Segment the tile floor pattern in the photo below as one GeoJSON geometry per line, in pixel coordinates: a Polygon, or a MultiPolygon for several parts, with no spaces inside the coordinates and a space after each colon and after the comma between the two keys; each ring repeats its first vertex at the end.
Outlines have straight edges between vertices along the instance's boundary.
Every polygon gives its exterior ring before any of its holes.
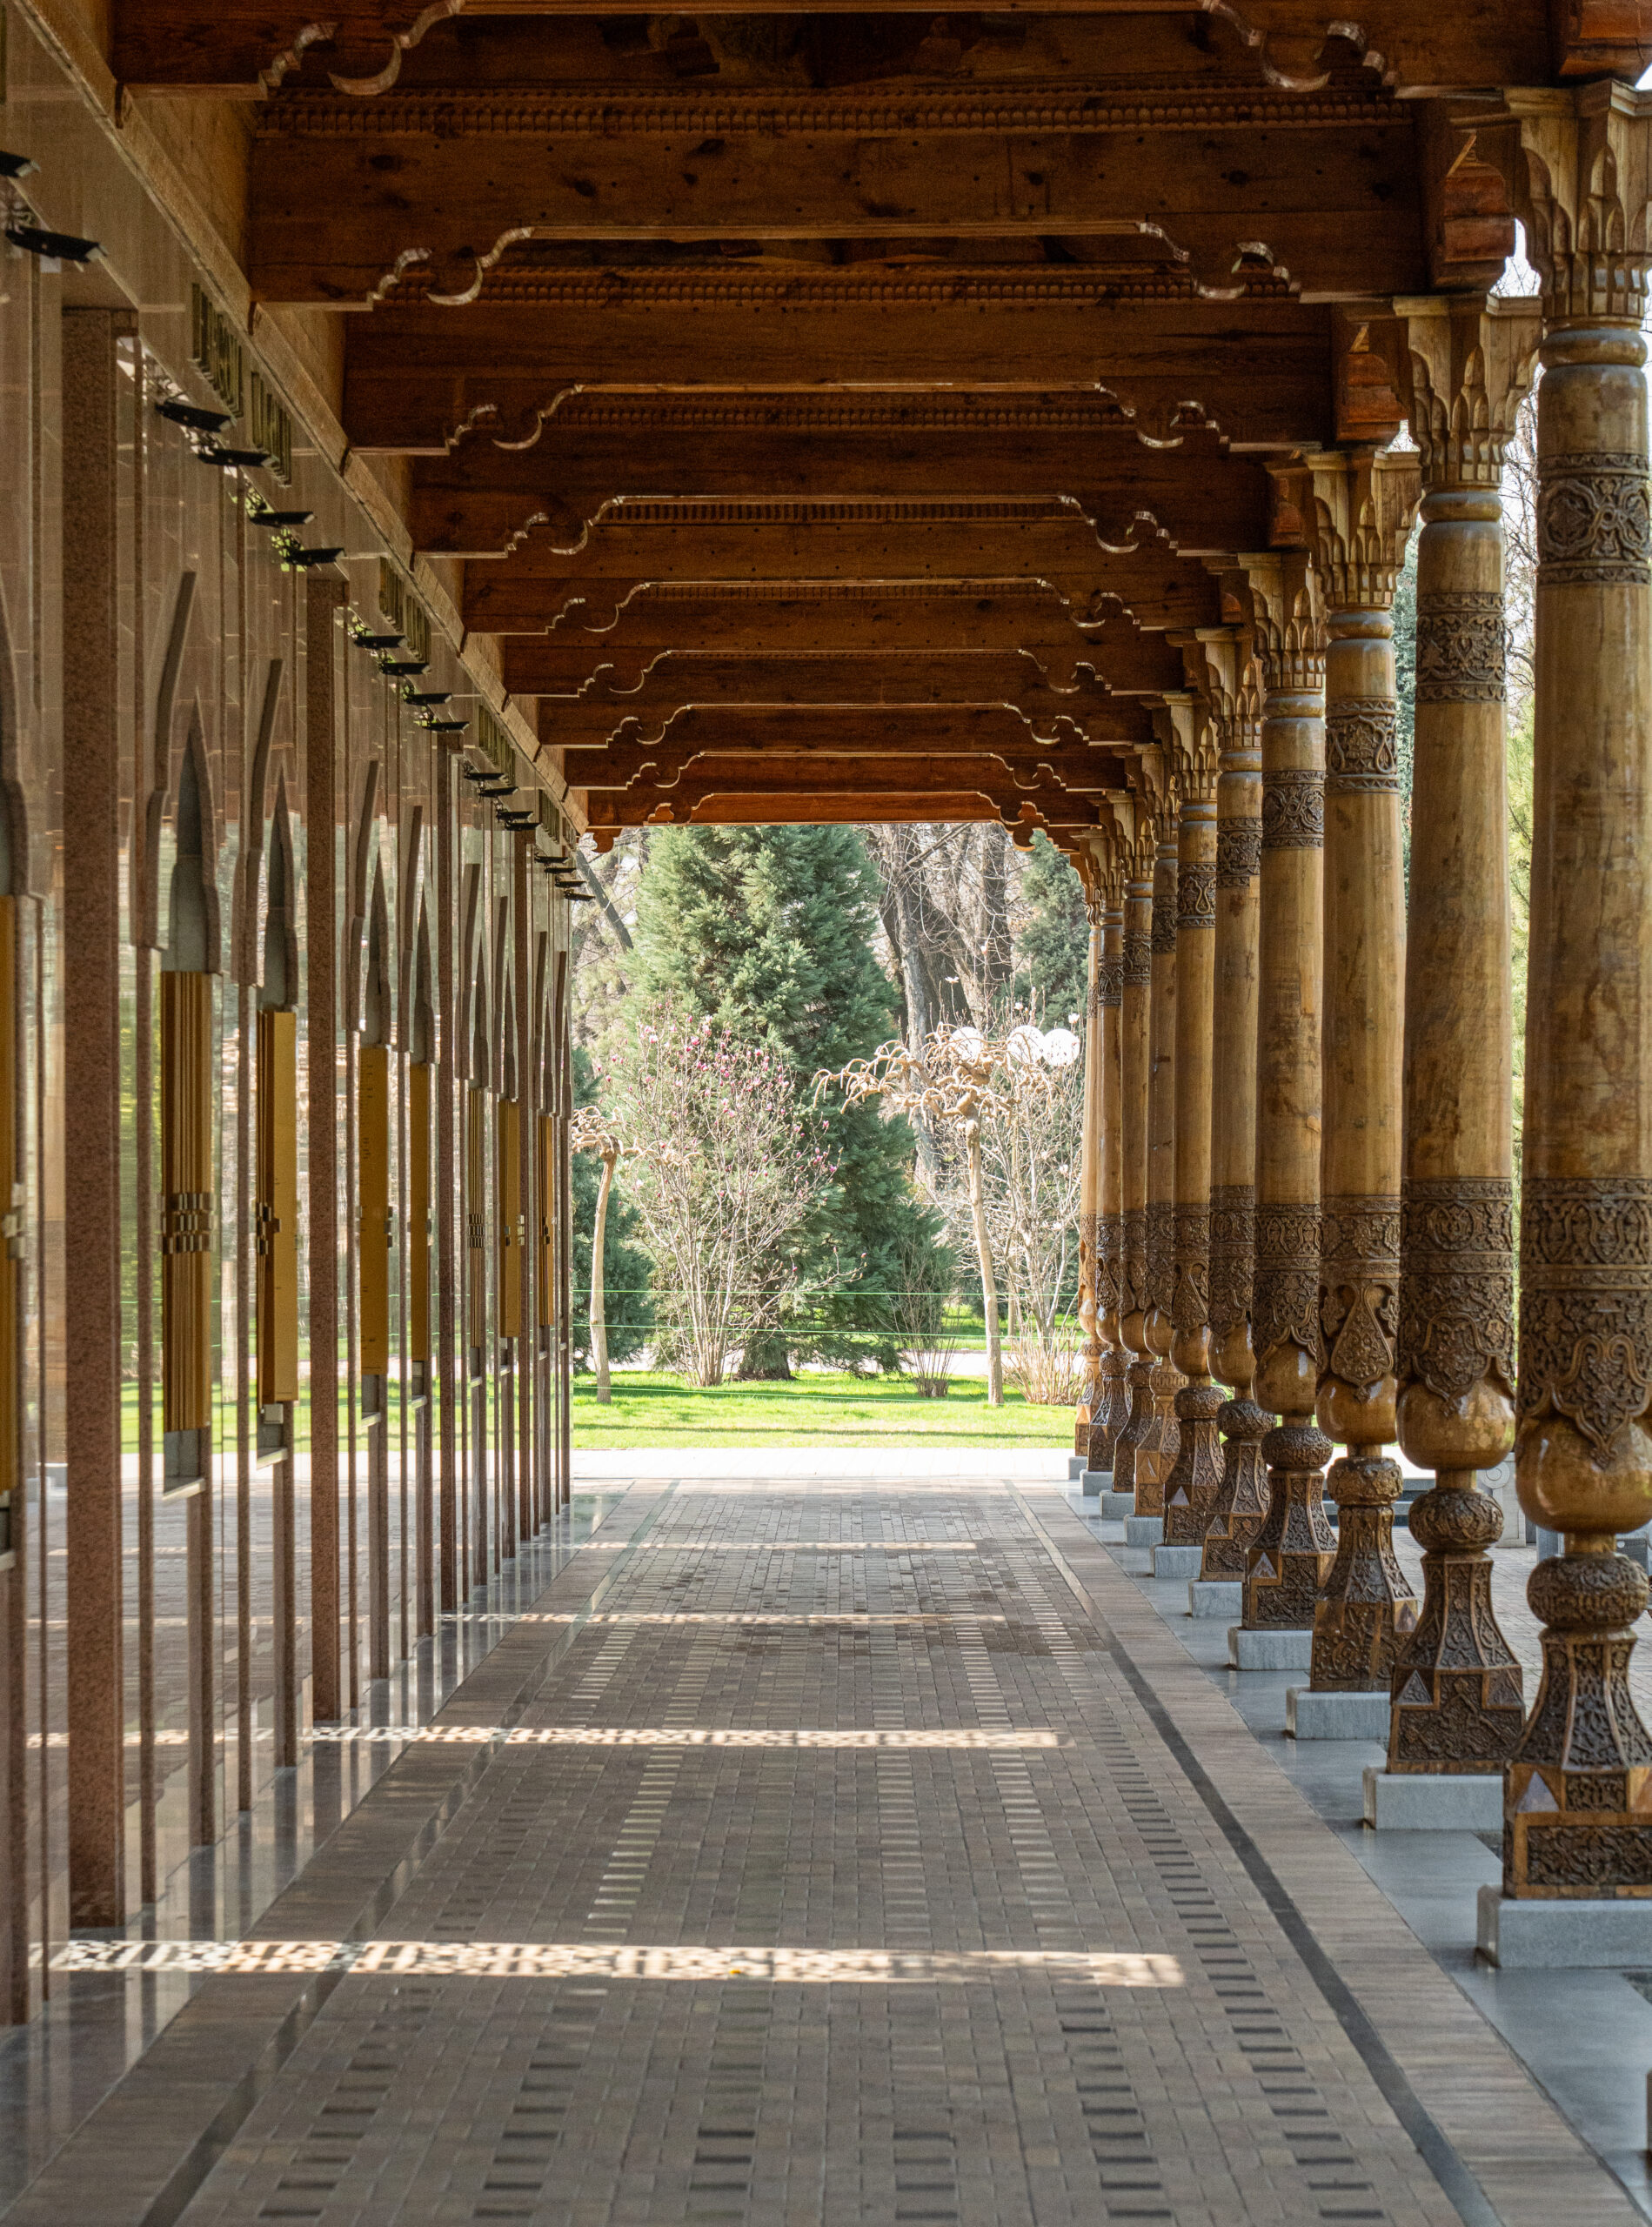
{"type": "MultiPolygon", "coordinates": [[[[321,1982],[283,1978],[279,1948],[257,1972],[215,1977],[14,2209],[25,2227],[232,2227],[521,2221],[535,2227],[689,2222],[1173,2223],[1177,2227],[1347,2221],[1414,2227],[1502,2220],[1433,2123],[1429,2162],[1395,2110],[1418,2099],[1303,1956],[1267,1882],[1158,1727],[1097,1608],[1111,1565],[1053,1495],[981,1481],[913,1492],[819,1482],[800,1492],[640,1488],[546,1593],[436,1722],[472,1740],[410,1749],[257,1929],[264,1943],[351,1943],[321,1982]],[[181,2154],[216,2100],[209,2058],[215,2033],[253,2067],[183,2169],[167,2172],[166,2110],[202,2083],[171,2145],[181,2154]],[[799,1730],[874,1735],[877,1745],[798,1744],[799,1730]]],[[[1629,2221],[1635,2210],[1488,2030],[1483,2060],[1462,2067],[1495,2110],[1540,2129],[1536,2177],[1570,2170],[1576,2218],[1629,2221]]],[[[1299,1858],[1323,1829],[1280,1782],[1281,1820],[1299,1858]]],[[[1417,1944],[1373,1889],[1368,1929],[1417,1944]]],[[[1202,1711],[1230,1711],[1189,1663],[1202,1711]]],[[[1434,2077],[1453,2081],[1452,2053],[1435,2050],[1434,2077]]],[[[1427,1990],[1414,2007],[1427,2061],[1427,1990]]]]}

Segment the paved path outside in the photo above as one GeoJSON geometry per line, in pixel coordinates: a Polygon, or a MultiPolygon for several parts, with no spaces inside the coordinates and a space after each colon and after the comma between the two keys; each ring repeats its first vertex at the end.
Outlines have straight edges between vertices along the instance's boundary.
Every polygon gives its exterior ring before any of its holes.
{"type": "Polygon", "coordinates": [[[1294,1787],[1053,1484],[957,1477],[645,1483],[632,1490],[242,1941],[75,1942],[65,1955],[140,1990],[184,1966],[214,1971],[10,2210],[23,2227],[250,2227],[251,2223],[1312,2223],[1628,2227],[1638,2210],[1294,1787]]]}

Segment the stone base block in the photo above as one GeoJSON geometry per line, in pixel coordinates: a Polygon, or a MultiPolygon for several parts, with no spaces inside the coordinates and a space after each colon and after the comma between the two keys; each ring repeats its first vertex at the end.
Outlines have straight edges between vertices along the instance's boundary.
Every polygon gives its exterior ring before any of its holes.
{"type": "Polygon", "coordinates": [[[1156,1548],[1162,1539],[1163,1520],[1162,1516],[1141,1516],[1132,1514],[1126,1516],[1125,1531],[1125,1544],[1130,1547],[1156,1548]]]}
{"type": "Polygon", "coordinates": [[[1227,1618],[1242,1614],[1243,1582],[1195,1579],[1188,1583],[1189,1615],[1196,1618],[1227,1618]]]}
{"type": "Polygon", "coordinates": [[[1077,1482],[1084,1475],[1087,1466],[1085,1457],[1075,1455],[1068,1457],[1068,1482],[1077,1482]]]}
{"type": "Polygon", "coordinates": [[[1363,1814],[1365,1824],[1377,1830],[1499,1832],[1502,1824],[1503,1777],[1501,1771],[1478,1774],[1422,1774],[1389,1771],[1374,1765],[1363,1772],[1363,1814]]]}
{"type": "Polygon", "coordinates": [[[1081,1472],[1082,1494],[1086,1497],[1104,1495],[1110,1484],[1112,1472],[1107,1470],[1094,1470],[1086,1468],[1081,1472]]]}
{"type": "Polygon", "coordinates": [[[1190,1581],[1196,1577],[1202,1562],[1202,1545],[1167,1545],[1160,1543],[1153,1548],[1153,1575],[1157,1580],[1190,1581]]]}
{"type": "Polygon", "coordinates": [[[1134,1492],[1119,1492],[1105,1487],[1100,1495],[1101,1504],[1100,1513],[1103,1520],[1127,1520],[1133,1515],[1135,1505],[1134,1492]]]}
{"type": "Polygon", "coordinates": [[[1357,1740],[1388,1744],[1391,1698],[1388,1691],[1317,1691],[1310,1688],[1292,1688],[1286,1693],[1286,1736],[1304,1739],[1357,1740]]]}
{"type": "Polygon", "coordinates": [[[1229,1629],[1229,1666],[1243,1670],[1275,1671],[1311,1670],[1312,1630],[1294,1628],[1253,1630],[1236,1625],[1229,1629]]]}
{"type": "Polygon", "coordinates": [[[1505,1898],[1499,1885],[1486,1885],[1479,1889],[1477,1938],[1479,1955],[1502,1969],[1629,1968],[1643,1970],[1652,1965],[1652,1900],[1516,1900],[1505,1898]]]}

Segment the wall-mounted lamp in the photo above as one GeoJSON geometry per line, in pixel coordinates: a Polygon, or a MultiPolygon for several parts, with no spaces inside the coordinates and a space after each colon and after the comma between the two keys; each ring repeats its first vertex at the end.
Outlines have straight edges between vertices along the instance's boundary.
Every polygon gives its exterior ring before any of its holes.
{"type": "Polygon", "coordinates": [[[200,459],[222,469],[254,469],[264,466],[271,461],[269,451],[257,448],[231,448],[217,443],[209,443],[197,449],[197,453],[200,459]]]}
{"type": "Polygon", "coordinates": [[[20,222],[7,224],[4,236],[14,246],[47,260],[84,265],[104,257],[105,251],[99,242],[48,231],[20,222]]]}
{"type": "Polygon", "coordinates": [[[0,177],[10,181],[17,180],[37,172],[39,165],[34,159],[25,155],[0,150],[0,177]]]}
{"type": "Polygon", "coordinates": [[[373,634],[357,632],[352,638],[356,646],[375,652],[383,652],[402,646],[404,639],[400,633],[373,634]]]}
{"type": "Polygon", "coordinates": [[[386,658],[380,667],[387,677],[398,678],[422,673],[428,670],[428,661],[420,659],[393,660],[386,658]]]}
{"type": "Polygon", "coordinates": [[[404,690],[404,699],[409,706],[418,707],[429,707],[445,704],[451,700],[450,692],[418,692],[411,690],[404,690]]]}
{"type": "Polygon", "coordinates": [[[338,546],[309,548],[294,546],[282,552],[284,568],[304,570],[336,562],[344,553],[342,545],[338,546]]]}
{"type": "Polygon", "coordinates": [[[313,512],[308,510],[278,511],[265,506],[248,512],[249,523],[267,529],[290,529],[307,525],[313,518],[313,512]]]}
{"type": "Polygon", "coordinates": [[[157,414],[189,430],[214,436],[233,422],[231,414],[198,406],[178,398],[167,398],[156,404],[157,414]]]}

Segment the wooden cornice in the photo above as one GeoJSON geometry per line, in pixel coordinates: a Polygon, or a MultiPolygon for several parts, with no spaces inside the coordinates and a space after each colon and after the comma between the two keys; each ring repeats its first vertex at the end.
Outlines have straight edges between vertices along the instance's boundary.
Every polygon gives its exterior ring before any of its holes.
{"type": "MultiPolygon", "coordinates": [[[[1561,75],[1637,74],[1645,61],[1645,0],[1530,0],[1502,7],[1441,6],[1433,0],[1373,0],[1354,17],[1338,17],[1320,0],[1195,0],[1187,13],[1205,12],[1253,54],[1265,83],[1293,90],[1318,90],[1350,49],[1384,84],[1401,92],[1538,82],[1553,68],[1561,75]]],[[[256,97],[308,72],[358,96],[382,95],[397,84],[408,55],[440,48],[445,20],[464,10],[465,0],[329,0],[324,11],[298,0],[222,0],[210,9],[200,0],[110,0],[112,67],[127,84],[183,90],[212,88],[256,97]]],[[[508,14],[517,17],[577,18],[588,11],[588,0],[511,0],[508,14]]],[[[1047,12],[1131,17],[1139,7],[1109,0],[1052,0],[1047,12]]],[[[654,14],[653,0],[608,0],[604,15],[654,14]]],[[[885,0],[882,13],[933,15],[933,0],[885,0]]],[[[816,13],[859,15],[865,0],[828,0],[816,13]]],[[[469,15],[487,13],[472,1],[469,15]]]]}
{"type": "Polygon", "coordinates": [[[954,786],[963,761],[979,756],[1028,794],[1053,781],[1077,795],[1123,789],[1120,758],[1152,738],[1149,726],[1137,719],[1131,732],[1092,739],[1073,727],[1058,735],[1039,735],[1013,707],[997,705],[872,706],[846,702],[805,708],[766,705],[684,707],[659,737],[638,739],[624,733],[603,744],[541,745],[558,751],[570,785],[585,792],[622,791],[643,785],[667,788],[708,755],[739,760],[743,778],[768,780],[779,767],[793,772],[825,759],[863,759],[903,766],[897,777],[905,786],[919,786],[940,766],[942,785],[954,786]],[[911,770],[915,765],[929,769],[921,779],[911,770]]]}
{"type": "Polygon", "coordinates": [[[410,517],[416,546],[435,554],[490,557],[525,545],[572,552],[639,493],[719,498],[914,497],[926,490],[1000,498],[1032,489],[1058,489],[1092,524],[1103,545],[1123,548],[1160,535],[1187,553],[1249,547],[1265,538],[1268,516],[1267,477],[1254,459],[1225,458],[1219,438],[1194,428],[1176,449],[1144,447],[1128,421],[1094,395],[1080,406],[1047,407],[1038,398],[975,411],[945,400],[841,398],[719,398],[715,408],[673,399],[653,409],[639,400],[587,427],[581,410],[558,416],[524,450],[471,439],[451,458],[415,465],[410,517]]]}
{"type": "Polygon", "coordinates": [[[433,302],[469,304],[507,251],[528,241],[942,239],[1013,236],[1144,238],[1160,243],[1214,299],[1242,292],[1246,264],[1267,267],[1303,292],[1326,297],[1415,291],[1425,284],[1415,145],[1408,111],[1350,130],[1134,129],[1127,134],[975,129],[775,135],[758,128],[722,137],[583,134],[467,137],[460,103],[449,130],[434,130],[419,99],[399,130],[396,99],[378,130],[293,137],[276,131],[253,142],[248,277],[261,300],[298,304],[368,302],[380,298],[415,267],[429,272],[433,302]]]}
{"type": "Polygon", "coordinates": [[[986,578],[952,582],[773,580],[762,582],[645,584],[623,603],[605,629],[591,629],[577,610],[546,633],[505,637],[501,643],[504,683],[514,696],[572,694],[592,684],[611,693],[639,688],[659,658],[748,659],[816,653],[834,658],[893,654],[911,659],[957,648],[1028,660],[1053,689],[1078,690],[1102,675],[1114,694],[1154,693],[1180,685],[1180,659],[1161,633],[1144,632],[1115,611],[1100,628],[1083,628],[1055,590],[1044,582],[986,578]]]}
{"type": "Polygon", "coordinates": [[[831,391],[852,403],[869,383],[947,387],[964,366],[971,386],[1087,387],[1144,438],[1163,444],[1206,422],[1237,449],[1320,446],[1335,438],[1330,310],[1289,301],[1108,303],[1097,291],[1062,300],[1042,297],[1045,274],[1063,284],[1077,266],[1021,266],[1000,302],[972,302],[970,271],[872,273],[870,304],[851,299],[859,282],[852,271],[752,278],[752,299],[740,301],[746,265],[728,273],[728,298],[697,306],[693,287],[722,288],[717,271],[685,275],[652,268],[617,275],[638,291],[573,314],[548,306],[386,309],[346,320],[345,424],[358,452],[440,455],[472,432],[525,446],[567,401],[597,387],[625,386],[679,395],[686,388],[831,391]]]}

